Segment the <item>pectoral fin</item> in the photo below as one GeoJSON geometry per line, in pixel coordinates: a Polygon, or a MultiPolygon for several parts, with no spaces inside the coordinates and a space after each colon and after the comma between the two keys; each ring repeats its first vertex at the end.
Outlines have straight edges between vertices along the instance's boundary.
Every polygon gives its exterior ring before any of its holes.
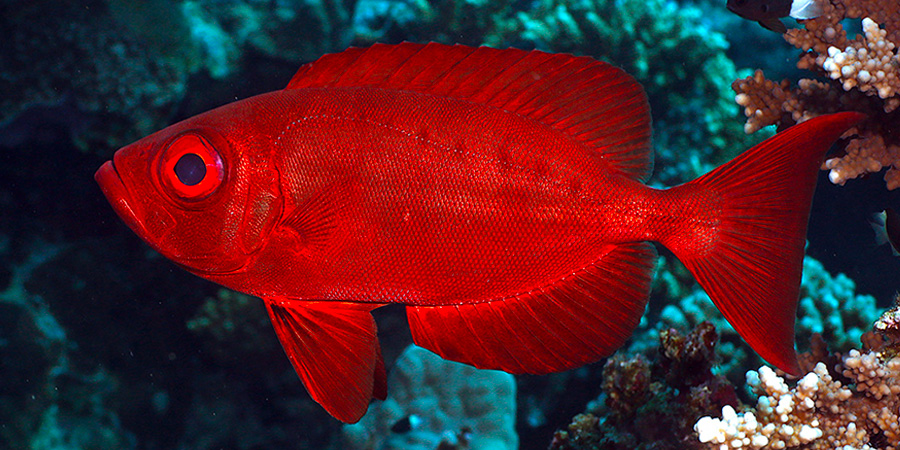
{"type": "Polygon", "coordinates": [[[353,215],[352,208],[359,203],[359,196],[361,189],[358,182],[350,178],[333,183],[329,186],[314,193],[301,202],[285,217],[280,226],[291,230],[298,236],[304,247],[322,250],[345,230],[347,218],[353,215]]]}
{"type": "Polygon", "coordinates": [[[370,311],[382,305],[341,302],[307,301],[279,298],[266,298],[265,303],[277,335],[292,364],[313,399],[320,404],[334,417],[344,422],[355,423],[364,415],[372,398],[384,399],[386,394],[386,374],[376,334],[376,326],[370,311]]]}

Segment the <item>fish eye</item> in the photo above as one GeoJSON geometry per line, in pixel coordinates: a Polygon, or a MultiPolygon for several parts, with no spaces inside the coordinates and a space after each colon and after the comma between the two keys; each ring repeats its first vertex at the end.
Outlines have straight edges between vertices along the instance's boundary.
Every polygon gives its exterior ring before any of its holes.
{"type": "Polygon", "coordinates": [[[188,153],[181,156],[175,164],[174,169],[176,175],[180,182],[187,186],[194,186],[200,183],[206,175],[206,166],[202,158],[195,153],[188,153]]]}
{"type": "Polygon", "coordinates": [[[161,180],[166,189],[177,199],[191,201],[197,201],[209,197],[222,183],[225,171],[223,162],[219,154],[209,142],[198,134],[188,133],[177,137],[169,143],[160,161],[161,180]]]}
{"type": "Polygon", "coordinates": [[[767,13],[769,11],[769,7],[767,4],[764,4],[760,5],[760,8],[763,13],[767,13]]]}

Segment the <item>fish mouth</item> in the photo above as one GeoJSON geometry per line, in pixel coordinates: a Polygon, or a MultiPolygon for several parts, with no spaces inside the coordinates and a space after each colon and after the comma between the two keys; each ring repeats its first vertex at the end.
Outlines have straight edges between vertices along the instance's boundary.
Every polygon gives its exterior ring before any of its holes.
{"type": "Polygon", "coordinates": [[[130,228],[142,238],[146,240],[151,236],[133,207],[133,202],[129,202],[131,196],[121,177],[115,167],[113,159],[104,163],[96,172],[94,177],[104,195],[115,211],[126,224],[130,228]]]}
{"type": "Polygon", "coordinates": [[[117,151],[112,160],[104,162],[95,173],[94,177],[104,195],[121,220],[150,247],[179,265],[192,272],[225,274],[239,271],[243,269],[245,263],[226,265],[221,261],[215,261],[221,266],[215,270],[202,270],[196,268],[206,261],[203,257],[193,259],[168,245],[169,237],[176,222],[174,217],[161,207],[157,208],[138,202],[133,191],[129,189],[129,185],[140,195],[139,187],[126,183],[117,168],[116,162],[122,155],[117,151]]]}

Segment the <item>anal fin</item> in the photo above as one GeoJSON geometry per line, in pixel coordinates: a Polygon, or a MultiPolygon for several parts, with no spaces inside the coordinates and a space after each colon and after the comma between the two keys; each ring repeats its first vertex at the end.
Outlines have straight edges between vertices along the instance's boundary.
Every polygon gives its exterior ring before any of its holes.
{"type": "Polygon", "coordinates": [[[655,247],[647,243],[629,243],[608,247],[606,252],[594,263],[546,286],[513,297],[483,302],[444,306],[407,306],[407,314],[415,343],[430,350],[447,359],[470,364],[479,368],[503,370],[512,373],[544,374],[578,367],[609,355],[624,343],[638,324],[647,302],[656,259],[655,247]]]}
{"type": "Polygon", "coordinates": [[[265,303],[277,335],[294,368],[313,399],[320,404],[334,417],[344,422],[355,423],[364,415],[372,398],[384,398],[386,394],[386,374],[377,338],[375,322],[370,312],[381,304],[314,301],[301,301],[290,299],[266,298],[265,303]]]}

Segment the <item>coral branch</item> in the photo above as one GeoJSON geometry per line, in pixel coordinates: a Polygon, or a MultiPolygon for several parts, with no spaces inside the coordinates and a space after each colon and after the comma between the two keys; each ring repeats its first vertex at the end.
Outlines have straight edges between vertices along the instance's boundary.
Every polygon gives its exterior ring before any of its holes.
{"type": "Polygon", "coordinates": [[[694,426],[700,440],[710,448],[723,450],[737,448],[756,449],[771,448],[775,449],[798,448],[810,450],[842,448],[900,450],[900,359],[897,355],[899,324],[896,320],[898,307],[886,313],[876,324],[874,331],[864,338],[867,347],[878,344],[863,351],[852,350],[842,358],[842,362],[831,368],[820,362],[792,388],[772,370],[764,366],[747,374],[748,384],[759,397],[755,409],[738,413],[730,405],[722,408],[722,418],[703,417],[694,426]]]}
{"type": "Polygon", "coordinates": [[[766,79],[760,69],[751,77],[734,81],[732,87],[736,93],[736,102],[743,107],[747,120],[744,130],[750,133],[768,125],[789,126],[815,116],[838,111],[855,110],[869,114],[869,120],[844,134],[849,141],[844,154],[827,160],[823,166],[833,183],[840,184],[864,174],[878,172],[887,167],[885,178],[888,190],[900,187],[900,67],[897,45],[900,41],[900,3],[895,0],[832,0],[825,2],[823,15],[814,19],[799,21],[805,28],[789,30],[785,35],[787,42],[804,51],[797,64],[798,68],[811,71],[829,80],[825,82],[802,78],[793,89],[787,80],[777,83],[766,79]],[[851,39],[840,23],[846,18],[861,19],[863,33],[851,39]]]}

